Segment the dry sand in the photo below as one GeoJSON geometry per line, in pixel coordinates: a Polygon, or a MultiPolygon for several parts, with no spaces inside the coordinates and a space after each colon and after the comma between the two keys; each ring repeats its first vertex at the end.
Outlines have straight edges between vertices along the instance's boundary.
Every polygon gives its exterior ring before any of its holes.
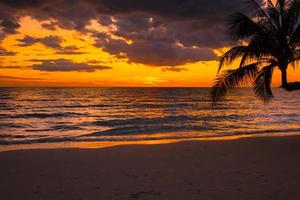
{"type": "Polygon", "coordinates": [[[0,153],[0,200],[7,200],[70,200],[87,200],[91,199],[104,200],[143,199],[154,200],[254,200],[300,200],[300,137],[274,137],[272,138],[252,138],[229,141],[197,141],[158,145],[139,145],[123,146],[101,149],[72,149],[30,150],[7,152],[0,153]]]}

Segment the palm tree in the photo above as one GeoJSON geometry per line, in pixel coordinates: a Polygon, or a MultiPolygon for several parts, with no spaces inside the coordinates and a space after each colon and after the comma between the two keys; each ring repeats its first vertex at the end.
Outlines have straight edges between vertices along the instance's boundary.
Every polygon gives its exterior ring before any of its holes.
{"type": "Polygon", "coordinates": [[[212,99],[214,104],[229,91],[227,90],[240,86],[251,83],[257,96],[262,97],[265,101],[273,97],[271,86],[272,76],[274,69],[279,69],[281,73],[282,88],[288,91],[296,90],[300,90],[300,83],[296,82],[292,83],[288,83],[287,78],[287,67],[296,67],[297,63],[300,59],[300,0],[278,0],[274,4],[271,0],[267,0],[265,4],[261,6],[254,0],[247,0],[249,4],[254,11],[250,17],[242,13],[237,13],[229,17],[228,26],[231,35],[234,37],[235,41],[239,41],[239,45],[233,47],[220,57],[218,75],[211,91],[212,99]],[[222,68],[226,65],[231,65],[234,61],[238,61],[238,68],[231,70],[227,70],[221,73],[219,73],[222,68]]]}

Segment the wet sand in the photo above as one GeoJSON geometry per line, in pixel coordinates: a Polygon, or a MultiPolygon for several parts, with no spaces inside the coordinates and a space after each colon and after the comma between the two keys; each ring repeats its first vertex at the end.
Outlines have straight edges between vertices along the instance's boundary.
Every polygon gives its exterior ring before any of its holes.
{"type": "Polygon", "coordinates": [[[94,199],[101,200],[145,199],[152,200],[234,200],[300,200],[300,137],[292,137],[252,138],[247,138],[229,141],[194,141],[155,145],[139,145],[119,146],[101,149],[62,149],[40,150],[25,150],[0,153],[0,200],[12,200],[16,199],[31,200],[80,200],[94,199]]]}

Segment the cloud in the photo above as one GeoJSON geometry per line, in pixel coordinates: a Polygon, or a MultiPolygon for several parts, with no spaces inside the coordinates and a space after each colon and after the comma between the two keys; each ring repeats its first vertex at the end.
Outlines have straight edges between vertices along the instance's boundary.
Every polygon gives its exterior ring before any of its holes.
{"type": "Polygon", "coordinates": [[[55,49],[57,54],[64,54],[68,55],[79,54],[84,54],[85,52],[78,51],[80,50],[80,49],[74,45],[70,46],[63,47],[61,44],[64,40],[61,37],[55,36],[50,35],[50,36],[38,38],[37,37],[33,37],[26,35],[24,38],[16,40],[20,42],[21,43],[17,46],[26,47],[31,46],[37,43],[40,43],[46,46],[47,47],[55,49]]]}
{"type": "MultiPolygon", "coordinates": [[[[137,1],[129,0],[43,0],[16,1],[10,0],[2,0],[0,3],[0,9],[5,11],[0,16],[0,27],[2,27],[2,35],[16,33],[19,26],[19,18],[22,16],[30,16],[40,21],[48,20],[42,26],[47,29],[54,30],[58,27],[65,29],[73,29],[85,34],[89,34],[95,37],[96,41],[95,46],[117,56],[125,55],[130,62],[134,62],[159,66],[175,66],[184,64],[190,62],[214,60],[216,57],[211,49],[220,48],[232,44],[232,40],[226,33],[225,23],[228,15],[236,11],[243,12],[247,11],[248,9],[242,0],[216,0],[212,1],[202,0],[141,0],[137,1]],[[93,33],[87,28],[92,19],[97,21],[104,26],[112,26],[116,28],[109,34],[101,32],[97,34],[93,33]],[[111,34],[132,42],[129,44],[121,40],[112,39],[111,34]]],[[[48,38],[25,38],[22,45],[28,45],[39,42],[49,47],[59,49],[60,42],[58,38],[53,36],[48,38]]],[[[261,0],[256,0],[259,4],[261,0]]],[[[65,50],[60,50],[61,54],[65,50]]]]}
{"type": "Polygon", "coordinates": [[[21,77],[7,76],[0,76],[0,79],[4,79],[19,80],[35,80],[38,81],[43,80],[45,79],[39,78],[29,78],[21,77]]]}
{"type": "Polygon", "coordinates": [[[90,60],[85,63],[92,64],[101,64],[102,62],[98,60],[90,60]]]}
{"type": "Polygon", "coordinates": [[[0,4],[0,11],[1,9],[0,16],[0,40],[4,38],[8,35],[17,33],[17,29],[21,26],[20,25],[18,21],[18,19],[12,12],[5,10],[0,4]]]}
{"type": "Polygon", "coordinates": [[[171,71],[172,72],[176,72],[189,71],[185,68],[181,67],[166,67],[161,69],[163,70],[161,71],[166,72],[171,71]]]}
{"type": "Polygon", "coordinates": [[[97,70],[107,70],[112,68],[107,66],[102,66],[98,65],[96,66],[90,65],[83,63],[75,63],[70,60],[63,59],[59,59],[57,60],[33,60],[31,61],[42,62],[39,64],[34,64],[32,67],[32,69],[42,71],[46,71],[53,72],[57,71],[64,72],[69,72],[73,71],[82,72],[94,72],[97,70]]]}
{"type": "Polygon", "coordinates": [[[95,46],[99,47],[108,52],[117,56],[124,55],[128,58],[129,62],[133,62],[156,66],[176,66],[199,61],[206,61],[215,60],[217,57],[212,50],[233,44],[231,38],[227,35],[225,26],[227,16],[236,11],[247,11],[241,0],[216,0],[212,1],[202,0],[176,0],[172,1],[162,0],[146,0],[135,2],[128,0],[94,1],[99,13],[114,16],[114,23],[116,30],[113,34],[126,39],[129,43],[122,40],[117,40],[113,39],[108,35],[102,35],[98,36],[95,46]]]}
{"type": "Polygon", "coordinates": [[[207,48],[189,47],[184,47],[179,45],[175,43],[169,43],[157,41],[147,41],[135,42],[131,44],[127,44],[126,42],[119,40],[112,40],[106,43],[96,44],[103,48],[106,51],[112,54],[119,55],[126,54],[130,62],[139,63],[155,66],[176,66],[199,61],[205,61],[212,60],[216,59],[216,55],[213,53],[212,49],[207,48]]]}
{"type": "Polygon", "coordinates": [[[71,55],[75,55],[83,54],[87,53],[85,52],[80,51],[80,48],[76,47],[78,46],[73,45],[71,46],[62,47],[58,48],[56,53],[58,54],[71,55]]]}
{"type": "Polygon", "coordinates": [[[8,51],[2,48],[0,48],[0,56],[13,56],[17,54],[16,52],[8,51]]]}
{"type": "Polygon", "coordinates": [[[26,35],[24,38],[16,40],[22,43],[18,46],[27,47],[33,45],[37,43],[40,43],[48,47],[55,48],[61,48],[61,47],[60,43],[64,40],[63,39],[57,36],[52,36],[52,35],[45,37],[41,38],[37,38],[26,35]]]}
{"type": "Polygon", "coordinates": [[[45,22],[41,24],[42,27],[49,30],[54,31],[57,29],[57,23],[55,22],[45,22]]]}

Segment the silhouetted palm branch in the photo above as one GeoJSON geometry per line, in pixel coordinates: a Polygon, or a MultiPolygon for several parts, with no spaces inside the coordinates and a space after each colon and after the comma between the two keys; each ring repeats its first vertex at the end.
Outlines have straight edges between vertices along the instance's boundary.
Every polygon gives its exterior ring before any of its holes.
{"type": "Polygon", "coordinates": [[[272,21],[268,15],[268,13],[260,6],[256,0],[248,0],[246,1],[251,8],[252,6],[253,12],[253,17],[258,18],[256,19],[260,19],[260,23],[263,22],[264,22],[265,25],[268,22],[269,27],[273,29],[274,30],[276,30],[276,26],[272,21]]]}
{"type": "Polygon", "coordinates": [[[245,15],[241,13],[237,13],[235,14],[230,16],[228,23],[228,25],[230,33],[234,38],[235,39],[243,39],[253,35],[254,34],[259,31],[261,31],[261,29],[260,25],[253,21],[252,19],[245,15]]]}
{"type": "Polygon", "coordinates": [[[259,63],[255,63],[233,70],[228,70],[219,75],[216,79],[213,87],[211,93],[212,98],[214,103],[222,97],[227,94],[228,89],[229,89],[240,86],[241,85],[246,85],[253,80],[258,72],[258,67],[259,63]]]}
{"type": "Polygon", "coordinates": [[[300,1],[298,0],[294,1],[290,1],[289,4],[285,19],[288,22],[288,26],[287,30],[290,35],[292,35],[294,32],[295,27],[299,21],[300,9],[300,1]]]}
{"type": "Polygon", "coordinates": [[[293,31],[290,43],[290,45],[292,45],[296,46],[300,44],[300,24],[298,24],[294,31],[293,31]]]}
{"type": "Polygon", "coordinates": [[[229,65],[235,60],[240,57],[244,56],[244,54],[248,51],[248,47],[246,46],[235,46],[229,50],[224,54],[222,55],[220,59],[219,64],[218,73],[221,70],[224,65],[229,65]]]}
{"type": "Polygon", "coordinates": [[[255,79],[254,84],[254,90],[257,96],[258,96],[264,99],[265,100],[267,100],[273,97],[273,94],[271,88],[272,75],[274,66],[274,64],[271,64],[271,65],[264,67],[259,71],[255,79]]]}

